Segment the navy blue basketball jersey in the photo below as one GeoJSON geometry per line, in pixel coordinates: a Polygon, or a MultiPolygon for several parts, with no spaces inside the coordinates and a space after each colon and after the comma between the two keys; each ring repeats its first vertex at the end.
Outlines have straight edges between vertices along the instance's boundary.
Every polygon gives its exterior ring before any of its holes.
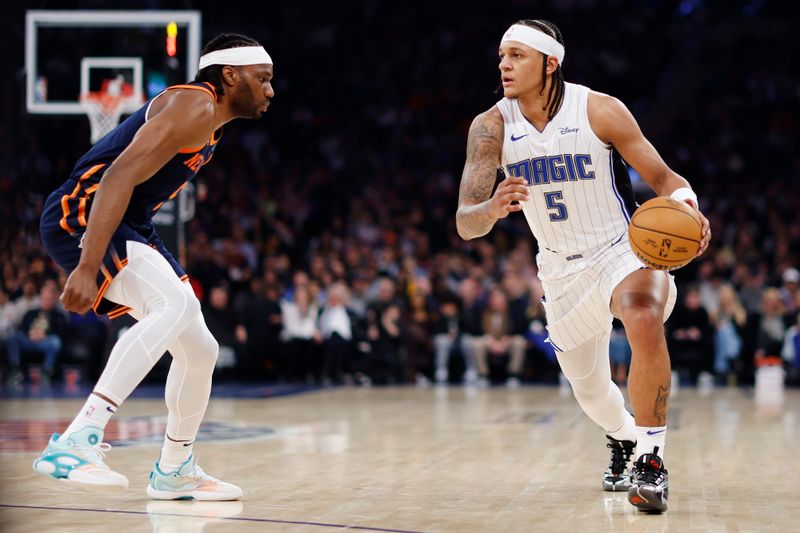
{"type": "MultiPolygon", "coordinates": [[[[66,181],[47,198],[40,221],[40,234],[44,245],[53,260],[69,274],[77,265],[80,258],[80,242],[85,231],[94,196],[106,171],[113,162],[129,145],[138,131],[147,122],[150,105],[162,92],[135,112],[104,137],[79,159],[66,181]]],[[[112,279],[127,263],[126,243],[133,240],[147,244],[162,253],[182,280],[187,275],[161,242],[152,224],[152,217],[165,202],[175,197],[178,193],[212,157],[221,133],[221,128],[202,146],[182,149],[149,179],[135,186],[127,209],[110,242],[98,275],[99,291],[93,307],[98,314],[108,313],[112,318],[127,312],[127,308],[104,300],[103,296],[112,279]]],[[[217,94],[209,83],[192,82],[187,84],[168,87],[166,91],[183,89],[203,91],[216,102],[217,94]]]]}
{"type": "MultiPolygon", "coordinates": [[[[63,188],[64,196],[62,200],[63,217],[61,227],[71,233],[85,227],[93,196],[105,171],[131,142],[137,132],[145,124],[150,105],[157,96],[131,115],[95,145],[78,160],[63,188]]],[[[122,219],[139,224],[146,224],[163,203],[172,198],[196,175],[200,168],[210,161],[219,138],[212,136],[205,145],[181,150],[149,179],[134,188],[128,208],[122,219]]],[[[216,101],[216,93],[209,83],[193,82],[188,84],[169,87],[166,91],[178,89],[190,89],[203,91],[216,101]]]]}

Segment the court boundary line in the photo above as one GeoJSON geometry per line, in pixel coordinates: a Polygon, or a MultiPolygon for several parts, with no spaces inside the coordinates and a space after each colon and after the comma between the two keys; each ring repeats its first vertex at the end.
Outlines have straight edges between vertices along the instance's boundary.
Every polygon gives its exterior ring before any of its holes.
{"type": "Polygon", "coordinates": [[[10,504],[0,503],[0,508],[10,508],[40,510],[71,511],[141,515],[169,516],[191,518],[213,518],[216,520],[226,520],[250,522],[270,523],[340,528],[367,531],[373,531],[387,533],[426,533],[420,531],[353,525],[338,524],[318,522],[285,520],[250,517],[209,517],[197,514],[185,514],[139,511],[112,509],[75,508],[52,506],[40,506],[17,504],[10,504]]]}

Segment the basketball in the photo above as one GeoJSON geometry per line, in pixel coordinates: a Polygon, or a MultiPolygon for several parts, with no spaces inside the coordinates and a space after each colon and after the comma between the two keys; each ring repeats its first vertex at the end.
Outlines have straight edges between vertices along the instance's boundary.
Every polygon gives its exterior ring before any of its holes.
{"type": "Polygon", "coordinates": [[[683,267],[693,259],[700,248],[702,225],[699,217],[695,210],[683,201],[678,201],[668,197],[657,197],[647,201],[636,210],[629,224],[629,240],[633,251],[640,261],[650,268],[669,271],[683,267]]]}

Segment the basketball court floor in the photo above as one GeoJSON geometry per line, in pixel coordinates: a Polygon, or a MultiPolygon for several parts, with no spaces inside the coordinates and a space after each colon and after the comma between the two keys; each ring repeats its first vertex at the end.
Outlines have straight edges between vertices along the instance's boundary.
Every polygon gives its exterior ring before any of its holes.
{"type": "Polygon", "coordinates": [[[246,495],[241,502],[154,502],[144,495],[148,473],[159,452],[165,412],[163,400],[134,398],[123,404],[105,436],[114,446],[106,460],[130,478],[130,488],[123,492],[83,492],[32,473],[31,464],[51,432],[61,430],[83,402],[79,399],[0,399],[0,530],[7,533],[37,531],[136,531],[173,532],[258,531],[319,532],[344,530],[392,532],[553,531],[725,531],[797,531],[800,523],[800,453],[800,390],[787,391],[782,405],[757,406],[751,389],[680,390],[672,397],[666,460],[670,475],[670,510],[662,516],[638,513],[621,493],[603,493],[599,483],[608,458],[604,434],[581,413],[569,390],[546,387],[488,389],[448,388],[334,388],[268,398],[213,398],[195,450],[202,467],[211,474],[242,486],[246,495]]]}

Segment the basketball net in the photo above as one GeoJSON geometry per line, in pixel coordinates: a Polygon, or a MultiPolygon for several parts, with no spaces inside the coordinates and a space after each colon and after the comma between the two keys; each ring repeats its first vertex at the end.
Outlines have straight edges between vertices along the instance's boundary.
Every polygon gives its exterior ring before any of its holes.
{"type": "Polygon", "coordinates": [[[142,102],[134,93],[133,86],[124,82],[121,76],[114,79],[104,80],[99,91],[91,91],[81,95],[80,102],[89,119],[91,131],[90,142],[95,144],[117,126],[123,113],[130,113],[136,110],[142,102]]]}

